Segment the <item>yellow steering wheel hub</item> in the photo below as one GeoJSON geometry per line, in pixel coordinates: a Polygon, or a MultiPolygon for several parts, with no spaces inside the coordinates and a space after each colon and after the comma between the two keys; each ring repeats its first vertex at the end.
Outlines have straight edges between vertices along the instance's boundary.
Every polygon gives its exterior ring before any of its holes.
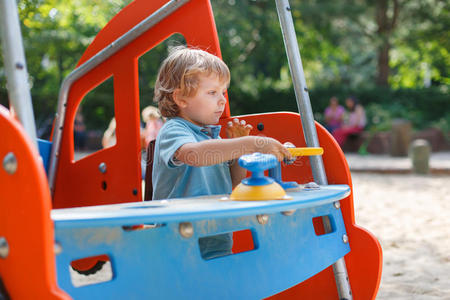
{"type": "Polygon", "coordinates": [[[230,197],[231,200],[251,201],[266,200],[276,200],[287,199],[286,193],[284,189],[276,182],[271,183],[266,185],[248,185],[241,183],[237,186],[235,188],[232,193],[230,197]]]}

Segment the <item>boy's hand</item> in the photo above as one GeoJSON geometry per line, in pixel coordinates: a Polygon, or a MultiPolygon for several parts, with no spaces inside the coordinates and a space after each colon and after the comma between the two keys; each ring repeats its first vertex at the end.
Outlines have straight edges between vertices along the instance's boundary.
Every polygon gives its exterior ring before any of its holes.
{"type": "Polygon", "coordinates": [[[264,153],[272,154],[276,156],[279,161],[281,161],[285,159],[287,160],[291,160],[294,158],[284,145],[283,146],[280,142],[275,139],[267,137],[256,137],[256,138],[255,144],[257,152],[264,153]]]}
{"type": "Polygon", "coordinates": [[[250,132],[253,128],[250,124],[246,124],[245,120],[240,120],[234,117],[233,121],[229,121],[227,124],[226,129],[226,134],[228,138],[234,138],[239,137],[248,136],[250,132]]]}

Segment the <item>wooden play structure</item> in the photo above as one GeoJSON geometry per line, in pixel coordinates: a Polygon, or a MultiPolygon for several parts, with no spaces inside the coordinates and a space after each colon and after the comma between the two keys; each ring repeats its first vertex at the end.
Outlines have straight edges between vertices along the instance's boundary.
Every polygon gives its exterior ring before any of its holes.
{"type": "MultiPolygon", "coordinates": [[[[26,68],[14,0],[1,0],[2,43],[8,79],[11,110],[0,106],[0,236],[0,299],[262,299],[375,299],[381,278],[382,252],[377,239],[367,231],[355,224],[351,176],[343,152],[330,134],[319,124],[314,122],[288,1],[276,0],[277,8],[300,113],[280,112],[238,116],[254,127],[252,134],[272,137],[283,143],[290,142],[299,147],[321,147],[324,155],[300,156],[293,164],[282,167],[282,180],[297,182],[299,187],[286,190],[289,200],[249,201],[231,201],[224,195],[173,200],[143,201],[141,170],[140,166],[138,59],[173,34],[180,33],[188,44],[221,56],[210,0],[135,0],[118,13],[100,32],[82,56],[76,69],[64,80],[61,88],[51,145],[41,141],[38,148],[28,88],[26,82],[26,68]],[[86,94],[109,78],[113,78],[117,144],[75,161],[73,130],[76,111],[86,94]],[[225,233],[233,233],[233,255],[208,260],[201,257],[198,240],[225,233]],[[75,269],[81,272],[104,265],[106,260],[111,267],[111,276],[102,282],[78,286],[70,273],[75,269]],[[48,173],[43,167],[48,158],[48,173]]],[[[233,118],[228,103],[220,122],[224,124],[233,118]]]]}

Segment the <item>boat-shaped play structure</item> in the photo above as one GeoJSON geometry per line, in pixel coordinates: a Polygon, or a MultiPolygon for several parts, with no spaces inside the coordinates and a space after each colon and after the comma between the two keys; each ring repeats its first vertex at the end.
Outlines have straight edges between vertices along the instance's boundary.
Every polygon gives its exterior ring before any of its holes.
{"type": "MultiPolygon", "coordinates": [[[[51,142],[37,141],[26,79],[26,68],[14,0],[1,0],[1,10],[4,56],[8,80],[11,109],[0,107],[0,278],[0,299],[353,299],[375,299],[380,282],[382,261],[381,247],[374,235],[356,225],[350,171],[342,151],[331,135],[319,124],[314,121],[288,0],[276,0],[277,8],[300,113],[278,112],[238,116],[254,127],[251,134],[273,137],[283,143],[288,142],[300,147],[292,150],[298,157],[294,163],[281,165],[262,155],[241,158],[240,163],[251,171],[253,177],[262,177],[281,187],[281,197],[269,195],[266,190],[248,202],[251,192],[191,198],[144,201],[140,166],[138,58],[175,33],[181,34],[188,44],[221,56],[211,4],[208,0],[135,0],[118,13],[101,31],[86,50],[77,67],[62,83],[51,142]],[[86,94],[109,78],[113,78],[117,142],[114,146],[100,150],[75,161],[73,132],[75,115],[86,94]],[[201,255],[199,240],[233,233],[233,254],[210,259],[201,255]],[[97,282],[77,283],[73,276],[74,271],[85,275],[95,273],[107,265],[110,269],[109,276],[97,282]]],[[[228,103],[220,123],[225,124],[233,118],[228,103]]],[[[244,187],[252,190],[252,183],[244,187]]]]}

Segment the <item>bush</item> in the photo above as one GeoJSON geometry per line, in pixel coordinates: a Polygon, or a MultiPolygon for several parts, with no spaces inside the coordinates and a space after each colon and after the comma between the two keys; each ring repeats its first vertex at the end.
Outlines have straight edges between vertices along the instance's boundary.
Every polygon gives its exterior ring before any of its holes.
{"type": "MultiPolygon", "coordinates": [[[[354,95],[366,109],[368,120],[368,128],[377,131],[389,130],[391,121],[397,118],[403,118],[411,121],[414,129],[418,130],[430,127],[438,128],[448,133],[450,126],[450,114],[444,107],[448,107],[449,99],[447,87],[435,87],[416,89],[410,89],[370,88],[355,90],[343,87],[323,87],[314,89],[309,92],[312,107],[316,120],[320,122],[323,120],[323,112],[328,104],[331,97],[336,95],[342,105],[346,97],[354,95]]],[[[259,88],[255,85],[256,92],[248,93],[241,90],[230,90],[230,100],[232,115],[277,111],[298,111],[293,89],[285,90],[278,90],[268,87],[259,88]]]]}

